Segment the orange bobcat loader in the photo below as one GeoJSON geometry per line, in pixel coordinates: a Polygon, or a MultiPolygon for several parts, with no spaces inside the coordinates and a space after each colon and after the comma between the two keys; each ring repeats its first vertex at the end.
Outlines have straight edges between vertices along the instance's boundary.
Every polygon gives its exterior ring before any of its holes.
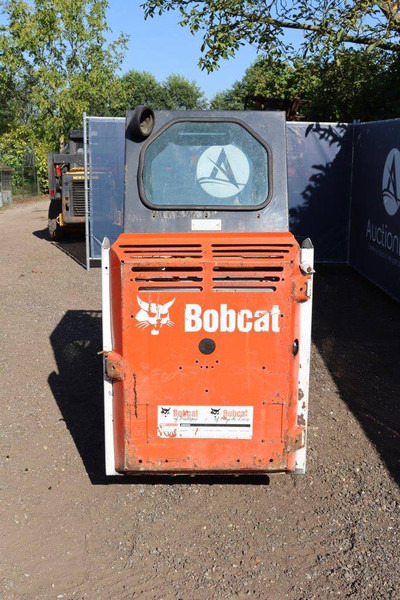
{"type": "Polygon", "coordinates": [[[126,118],[124,232],[112,246],[104,239],[102,257],[106,469],[107,475],[145,473],[253,473],[280,472],[305,473],[310,344],[313,249],[309,239],[300,245],[288,230],[285,127],[285,114],[277,112],[153,111],[146,107],[136,107],[126,118]]]}

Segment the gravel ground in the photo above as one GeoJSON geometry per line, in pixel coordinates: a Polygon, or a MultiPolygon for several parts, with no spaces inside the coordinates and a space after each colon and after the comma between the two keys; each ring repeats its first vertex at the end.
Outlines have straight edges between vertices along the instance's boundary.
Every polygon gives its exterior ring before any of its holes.
{"type": "Polygon", "coordinates": [[[17,205],[0,213],[0,339],[1,391],[2,401],[0,439],[1,487],[0,600],[96,599],[190,600],[243,598],[305,600],[339,598],[370,600],[399,599],[399,410],[400,318],[398,305],[348,268],[319,267],[316,280],[309,436],[308,475],[238,478],[112,479],[106,483],[103,473],[101,358],[96,354],[101,348],[100,309],[100,270],[86,271],[45,237],[47,201],[17,205]]]}

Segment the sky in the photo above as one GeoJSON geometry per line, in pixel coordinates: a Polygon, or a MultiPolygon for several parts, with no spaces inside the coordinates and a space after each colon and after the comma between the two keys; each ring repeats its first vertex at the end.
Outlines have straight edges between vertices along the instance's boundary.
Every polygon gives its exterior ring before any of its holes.
{"type": "Polygon", "coordinates": [[[245,71],[256,58],[256,49],[248,45],[242,48],[234,59],[222,61],[219,70],[209,75],[198,67],[198,62],[200,55],[201,35],[193,36],[187,28],[183,28],[178,25],[179,13],[170,13],[150,19],[145,20],[143,9],[139,7],[143,0],[109,0],[109,6],[107,20],[115,38],[121,31],[130,35],[128,50],[122,68],[123,73],[130,69],[150,71],[158,80],[162,80],[171,73],[177,73],[195,81],[205,93],[207,98],[211,99],[217,92],[228,88],[237,80],[241,79],[245,71]]]}

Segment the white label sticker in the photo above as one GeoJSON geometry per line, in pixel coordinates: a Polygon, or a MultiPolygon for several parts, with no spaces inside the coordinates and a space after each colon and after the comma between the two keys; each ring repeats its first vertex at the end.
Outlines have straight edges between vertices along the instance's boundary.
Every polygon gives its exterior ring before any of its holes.
{"type": "Polygon", "coordinates": [[[253,406],[184,406],[158,405],[158,438],[192,438],[205,439],[209,438],[220,439],[252,439],[253,427],[253,406]]]}
{"type": "Polygon", "coordinates": [[[221,231],[221,219],[191,219],[191,227],[192,231],[221,231]]]}

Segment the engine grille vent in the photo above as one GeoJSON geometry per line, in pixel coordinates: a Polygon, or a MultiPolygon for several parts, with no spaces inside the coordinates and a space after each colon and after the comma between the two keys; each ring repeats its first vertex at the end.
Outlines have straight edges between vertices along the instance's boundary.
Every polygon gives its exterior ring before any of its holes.
{"type": "Polygon", "coordinates": [[[156,291],[161,292],[202,291],[203,288],[197,284],[203,281],[203,267],[171,267],[173,266],[159,267],[135,266],[131,268],[133,275],[130,281],[134,281],[139,285],[138,290],[149,292],[156,291]]]}
{"type": "Polygon", "coordinates": [[[213,283],[218,284],[213,286],[213,291],[232,291],[249,292],[254,291],[275,292],[277,288],[277,284],[282,280],[281,274],[284,267],[264,267],[256,266],[240,267],[218,266],[213,268],[213,283]]]}
{"type": "Polygon", "coordinates": [[[72,216],[85,217],[85,200],[84,181],[72,181],[72,216]]]}
{"type": "Polygon", "coordinates": [[[156,259],[200,259],[203,257],[202,244],[147,244],[143,245],[125,244],[121,244],[119,247],[123,249],[123,253],[130,256],[130,258],[151,260],[156,259]]]}
{"type": "Polygon", "coordinates": [[[286,255],[290,253],[290,249],[294,246],[291,244],[212,244],[212,253],[214,258],[255,259],[261,259],[265,260],[272,259],[284,259],[286,255]]]}
{"type": "Polygon", "coordinates": [[[280,266],[279,261],[286,262],[290,261],[293,247],[292,243],[259,243],[255,242],[232,244],[213,243],[194,240],[179,240],[169,243],[153,238],[143,243],[122,239],[118,249],[129,266],[131,273],[130,279],[137,287],[138,291],[147,292],[201,292],[205,287],[217,292],[276,292],[284,277],[284,266],[280,266]]]}

